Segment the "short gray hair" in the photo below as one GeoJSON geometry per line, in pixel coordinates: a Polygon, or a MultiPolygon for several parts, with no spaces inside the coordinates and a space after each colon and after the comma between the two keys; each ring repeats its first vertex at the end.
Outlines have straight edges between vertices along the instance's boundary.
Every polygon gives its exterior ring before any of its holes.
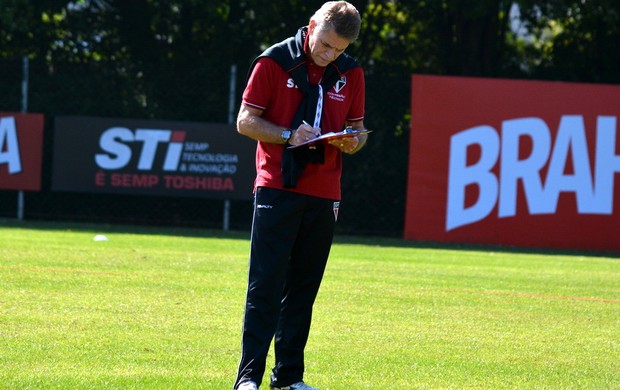
{"type": "Polygon", "coordinates": [[[316,28],[323,30],[328,30],[333,29],[337,35],[352,42],[357,40],[361,26],[361,18],[357,9],[351,4],[346,1],[328,1],[318,10],[314,14],[310,19],[316,22],[316,28]]]}

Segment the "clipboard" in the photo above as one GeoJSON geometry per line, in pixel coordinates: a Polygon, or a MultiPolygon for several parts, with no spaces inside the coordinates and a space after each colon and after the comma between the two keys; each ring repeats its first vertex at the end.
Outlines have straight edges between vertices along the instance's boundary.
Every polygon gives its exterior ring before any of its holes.
{"type": "Polygon", "coordinates": [[[372,132],[372,130],[356,130],[351,128],[347,128],[340,132],[331,132],[323,134],[320,136],[313,139],[307,141],[298,145],[293,145],[289,146],[288,149],[292,149],[307,145],[312,145],[318,143],[341,139],[349,138],[368,133],[372,132]]]}

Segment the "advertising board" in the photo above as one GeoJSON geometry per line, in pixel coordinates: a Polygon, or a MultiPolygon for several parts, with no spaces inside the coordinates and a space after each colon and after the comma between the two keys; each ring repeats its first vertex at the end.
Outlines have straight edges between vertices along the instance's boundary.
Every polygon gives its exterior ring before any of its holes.
{"type": "Polygon", "coordinates": [[[591,250],[620,250],[620,187],[616,182],[620,168],[620,151],[617,131],[620,112],[620,86],[571,83],[413,75],[412,81],[411,126],[408,189],[404,238],[416,240],[591,250]]]}

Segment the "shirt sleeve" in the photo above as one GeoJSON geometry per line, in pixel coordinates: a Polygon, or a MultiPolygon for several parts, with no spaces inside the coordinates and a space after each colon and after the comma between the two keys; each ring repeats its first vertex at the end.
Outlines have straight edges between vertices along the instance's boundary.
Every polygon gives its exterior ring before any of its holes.
{"type": "Polygon", "coordinates": [[[353,87],[352,95],[353,97],[346,120],[351,122],[363,120],[365,113],[365,80],[363,68],[357,67],[351,70],[350,75],[353,87]]]}
{"type": "Polygon", "coordinates": [[[274,71],[275,72],[279,66],[275,61],[267,57],[263,57],[258,60],[250,76],[242,97],[242,104],[251,107],[263,110],[268,108],[272,97],[271,95],[274,88],[273,84],[276,79],[274,71]]]}

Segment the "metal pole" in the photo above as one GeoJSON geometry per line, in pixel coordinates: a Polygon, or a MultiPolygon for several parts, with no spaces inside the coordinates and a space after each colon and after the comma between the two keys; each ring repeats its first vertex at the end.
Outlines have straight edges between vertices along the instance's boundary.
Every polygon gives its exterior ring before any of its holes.
{"type": "MultiPolygon", "coordinates": [[[[29,68],[29,59],[27,55],[24,55],[22,62],[23,73],[22,86],[22,113],[26,113],[28,110],[28,90],[29,68]]],[[[23,190],[19,190],[17,200],[17,219],[21,221],[24,217],[24,209],[25,203],[23,190]]]]}
{"type": "Polygon", "coordinates": [[[235,122],[234,116],[235,110],[235,102],[236,86],[237,68],[236,64],[232,64],[230,70],[229,98],[228,121],[229,124],[234,124],[235,122]]]}
{"type": "MultiPolygon", "coordinates": [[[[228,124],[234,124],[235,99],[236,89],[236,82],[237,66],[233,63],[230,68],[229,98],[228,119],[228,124]]],[[[223,218],[223,230],[227,232],[230,228],[230,213],[231,203],[229,199],[224,199],[223,218]]]]}
{"type": "Polygon", "coordinates": [[[21,221],[23,220],[24,216],[24,194],[23,190],[19,190],[17,196],[17,219],[21,221]]]}
{"type": "Polygon", "coordinates": [[[26,113],[28,110],[28,90],[29,68],[29,59],[27,55],[24,55],[22,62],[23,75],[22,84],[22,113],[26,113]]]}

